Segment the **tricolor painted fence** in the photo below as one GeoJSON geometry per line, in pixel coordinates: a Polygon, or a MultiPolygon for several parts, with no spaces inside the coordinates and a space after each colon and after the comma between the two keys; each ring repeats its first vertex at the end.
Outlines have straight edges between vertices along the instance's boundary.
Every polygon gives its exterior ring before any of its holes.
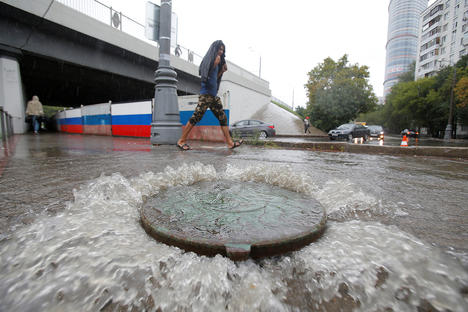
{"type": "MultiPolygon", "coordinates": [[[[219,121],[211,111],[212,110],[207,110],[204,115],[200,122],[193,128],[189,135],[189,139],[195,140],[199,140],[219,142],[224,142],[224,136],[220,127],[219,126],[219,121]]],[[[189,96],[184,96],[178,97],[180,117],[180,120],[184,128],[187,123],[192,115],[198,103],[198,95],[193,95],[189,96]]],[[[224,111],[227,117],[229,124],[229,115],[230,111],[226,104],[227,101],[222,100],[224,111]]]]}
{"type": "Polygon", "coordinates": [[[64,127],[63,126],[63,122],[64,122],[66,117],[65,116],[65,111],[61,111],[61,112],[56,113],[55,118],[57,126],[57,130],[60,132],[66,132],[64,127]]]}
{"type": "Polygon", "coordinates": [[[111,122],[111,103],[104,103],[102,104],[98,104],[87,106],[83,106],[81,109],[82,115],[83,129],[83,133],[85,134],[108,135],[112,135],[111,122]]]}
{"type": "Polygon", "coordinates": [[[70,133],[83,133],[83,123],[82,119],[81,108],[80,108],[75,109],[67,110],[66,109],[64,118],[60,121],[60,126],[61,131],[67,132],[70,133]]]}
{"type": "MultiPolygon", "coordinates": [[[[150,137],[151,133],[152,111],[152,101],[112,104],[108,103],[89,105],[80,108],[63,111],[56,114],[57,124],[57,129],[62,132],[101,135],[126,136],[133,137],[150,137]]],[[[188,139],[223,142],[224,138],[223,134],[219,126],[219,122],[209,109],[202,119],[193,129],[188,139]]],[[[180,118],[182,124],[184,127],[192,115],[198,102],[198,95],[182,96],[178,97],[180,118]]],[[[229,99],[222,99],[224,109],[229,122],[229,99]]]]}
{"type": "Polygon", "coordinates": [[[138,102],[119,104],[114,104],[111,106],[112,124],[112,135],[119,136],[149,137],[151,133],[152,111],[152,101],[145,101],[143,102],[138,102]]]}

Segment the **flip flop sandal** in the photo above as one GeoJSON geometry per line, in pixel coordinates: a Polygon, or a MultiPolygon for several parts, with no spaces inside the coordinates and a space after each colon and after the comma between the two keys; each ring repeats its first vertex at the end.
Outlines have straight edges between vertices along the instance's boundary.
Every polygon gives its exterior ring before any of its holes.
{"type": "Polygon", "coordinates": [[[178,148],[184,151],[191,150],[191,148],[188,144],[184,143],[185,144],[181,145],[177,143],[178,144],[176,144],[178,148]]]}
{"type": "Polygon", "coordinates": [[[242,145],[244,141],[242,140],[238,141],[235,141],[233,146],[229,148],[232,149],[236,148],[242,145]]]}

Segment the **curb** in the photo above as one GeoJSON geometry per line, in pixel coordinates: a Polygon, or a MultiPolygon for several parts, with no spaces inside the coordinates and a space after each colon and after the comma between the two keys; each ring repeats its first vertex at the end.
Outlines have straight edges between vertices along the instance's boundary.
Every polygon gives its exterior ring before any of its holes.
{"type": "Polygon", "coordinates": [[[290,142],[272,141],[262,141],[251,145],[256,145],[273,148],[279,147],[297,149],[305,149],[314,151],[335,152],[346,152],[351,153],[374,154],[404,156],[425,156],[462,159],[468,159],[468,147],[443,147],[421,146],[402,147],[398,146],[382,146],[344,143],[338,142],[298,142],[294,143],[290,142]]]}

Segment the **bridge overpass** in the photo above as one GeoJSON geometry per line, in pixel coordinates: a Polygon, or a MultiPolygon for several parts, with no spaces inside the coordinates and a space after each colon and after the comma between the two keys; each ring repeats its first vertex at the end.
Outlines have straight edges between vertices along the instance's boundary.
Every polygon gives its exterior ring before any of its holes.
{"type": "MultiPolygon", "coordinates": [[[[0,0],[0,78],[0,105],[13,116],[14,133],[23,133],[27,130],[24,121],[25,102],[34,95],[38,95],[44,105],[71,107],[107,102],[131,102],[151,99],[154,95],[154,73],[157,68],[159,59],[159,50],[156,43],[135,37],[69,7],[57,1],[47,0],[0,0]]],[[[229,95],[231,110],[231,121],[247,118],[270,103],[271,93],[268,82],[232,63],[228,62],[228,72],[224,75],[219,94],[229,95]]],[[[178,75],[178,95],[198,94],[200,83],[197,65],[175,56],[171,55],[171,63],[178,75]]]]}

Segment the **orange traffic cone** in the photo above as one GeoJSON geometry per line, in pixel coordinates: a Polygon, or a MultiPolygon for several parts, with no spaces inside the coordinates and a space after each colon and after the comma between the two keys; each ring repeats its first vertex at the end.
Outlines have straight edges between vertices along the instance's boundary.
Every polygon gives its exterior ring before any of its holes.
{"type": "Polygon", "coordinates": [[[402,139],[402,141],[400,145],[402,147],[408,147],[408,140],[405,134],[402,139]]]}

